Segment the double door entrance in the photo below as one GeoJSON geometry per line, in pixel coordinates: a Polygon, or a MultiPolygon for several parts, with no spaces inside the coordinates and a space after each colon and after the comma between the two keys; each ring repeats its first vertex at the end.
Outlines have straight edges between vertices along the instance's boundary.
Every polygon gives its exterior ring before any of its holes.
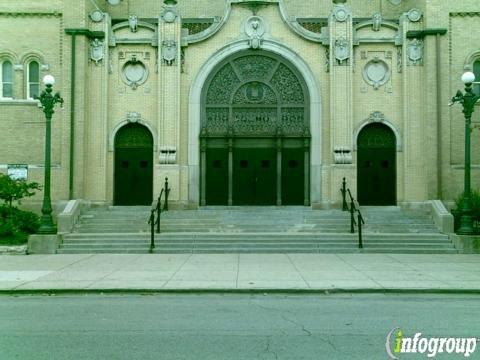
{"type": "Polygon", "coordinates": [[[306,179],[308,179],[308,171],[305,166],[305,152],[303,148],[281,148],[269,147],[261,148],[237,147],[230,150],[223,148],[208,148],[205,155],[205,178],[204,205],[308,205],[308,192],[305,192],[306,179]]]}

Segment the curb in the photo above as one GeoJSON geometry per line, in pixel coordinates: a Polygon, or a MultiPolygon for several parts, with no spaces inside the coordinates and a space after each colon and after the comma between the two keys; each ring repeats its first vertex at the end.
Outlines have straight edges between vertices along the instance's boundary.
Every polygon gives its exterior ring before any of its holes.
{"type": "Polygon", "coordinates": [[[148,294],[156,295],[167,294],[261,294],[265,295],[270,294],[291,294],[306,295],[311,294],[329,296],[327,295],[344,294],[413,294],[460,294],[464,295],[473,294],[480,294],[480,289],[437,289],[433,288],[417,289],[402,289],[394,288],[370,289],[366,288],[362,289],[348,289],[344,288],[324,289],[278,289],[266,288],[244,289],[233,289],[229,288],[225,289],[204,289],[200,288],[170,289],[146,289],[117,288],[113,289],[38,289],[0,290],[0,296],[17,295],[40,295],[73,294],[148,294]]]}

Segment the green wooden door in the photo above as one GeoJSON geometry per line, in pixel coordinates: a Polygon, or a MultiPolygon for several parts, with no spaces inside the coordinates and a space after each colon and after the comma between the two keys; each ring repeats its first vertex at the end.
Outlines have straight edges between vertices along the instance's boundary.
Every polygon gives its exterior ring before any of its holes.
{"type": "Polygon", "coordinates": [[[276,149],[259,149],[235,149],[233,155],[234,159],[233,176],[233,205],[272,205],[276,204],[276,162],[276,149]]]}
{"type": "Polygon", "coordinates": [[[304,183],[305,181],[304,148],[298,149],[282,149],[282,205],[304,205],[304,183]]]}
{"type": "Polygon", "coordinates": [[[114,182],[114,205],[151,205],[153,198],[153,139],[148,129],[141,125],[137,124],[131,124],[125,126],[119,130],[115,139],[115,159],[114,182]]]}
{"type": "Polygon", "coordinates": [[[206,158],[207,165],[206,166],[206,205],[228,205],[228,149],[214,148],[207,149],[206,158]]]}
{"type": "Polygon", "coordinates": [[[396,146],[395,135],[387,126],[380,124],[373,124],[364,128],[359,135],[358,142],[357,172],[358,200],[361,205],[396,205],[396,146]]]}

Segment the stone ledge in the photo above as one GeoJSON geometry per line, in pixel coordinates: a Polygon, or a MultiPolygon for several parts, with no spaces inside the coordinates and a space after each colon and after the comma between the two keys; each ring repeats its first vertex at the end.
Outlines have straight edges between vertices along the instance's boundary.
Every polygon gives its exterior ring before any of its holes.
{"type": "Polygon", "coordinates": [[[50,235],[40,235],[30,235],[28,239],[28,254],[56,254],[58,248],[60,244],[60,238],[58,234],[50,235]]]}
{"type": "Polygon", "coordinates": [[[27,245],[23,245],[15,246],[11,245],[13,246],[0,246],[0,255],[26,255],[27,253],[27,245]]]}
{"type": "Polygon", "coordinates": [[[451,234],[450,237],[455,247],[460,254],[480,254],[480,235],[465,235],[451,234]]]}

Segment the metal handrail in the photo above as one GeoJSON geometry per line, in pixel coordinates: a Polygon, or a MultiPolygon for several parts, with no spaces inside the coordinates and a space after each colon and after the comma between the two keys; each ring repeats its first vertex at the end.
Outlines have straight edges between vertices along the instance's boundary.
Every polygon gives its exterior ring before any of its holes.
{"type": "Polygon", "coordinates": [[[151,239],[149,252],[153,254],[153,250],[155,247],[155,231],[158,235],[160,232],[161,213],[168,210],[168,194],[170,193],[170,189],[168,183],[168,176],[165,179],[165,187],[161,191],[156,201],[152,207],[150,213],[148,223],[150,226],[151,239]],[[165,193],[165,199],[163,209],[161,203],[162,197],[165,193]]]}
{"type": "Polygon", "coordinates": [[[342,187],[340,190],[342,194],[342,211],[347,211],[348,209],[348,205],[346,199],[346,178],[344,177],[343,176],[342,187]]]}
{"type": "Polygon", "coordinates": [[[356,225],[358,228],[358,246],[361,250],[363,247],[363,240],[362,225],[365,225],[365,222],[360,210],[360,207],[355,205],[355,200],[351,193],[350,189],[346,187],[346,182],[344,177],[343,179],[341,192],[344,194],[343,191],[344,187],[346,189],[345,194],[348,193],[350,201],[350,208],[346,200],[346,195],[344,195],[344,201],[347,205],[347,208],[350,212],[350,232],[354,234],[356,225]],[[355,213],[357,213],[357,219],[355,219],[355,213]]]}

